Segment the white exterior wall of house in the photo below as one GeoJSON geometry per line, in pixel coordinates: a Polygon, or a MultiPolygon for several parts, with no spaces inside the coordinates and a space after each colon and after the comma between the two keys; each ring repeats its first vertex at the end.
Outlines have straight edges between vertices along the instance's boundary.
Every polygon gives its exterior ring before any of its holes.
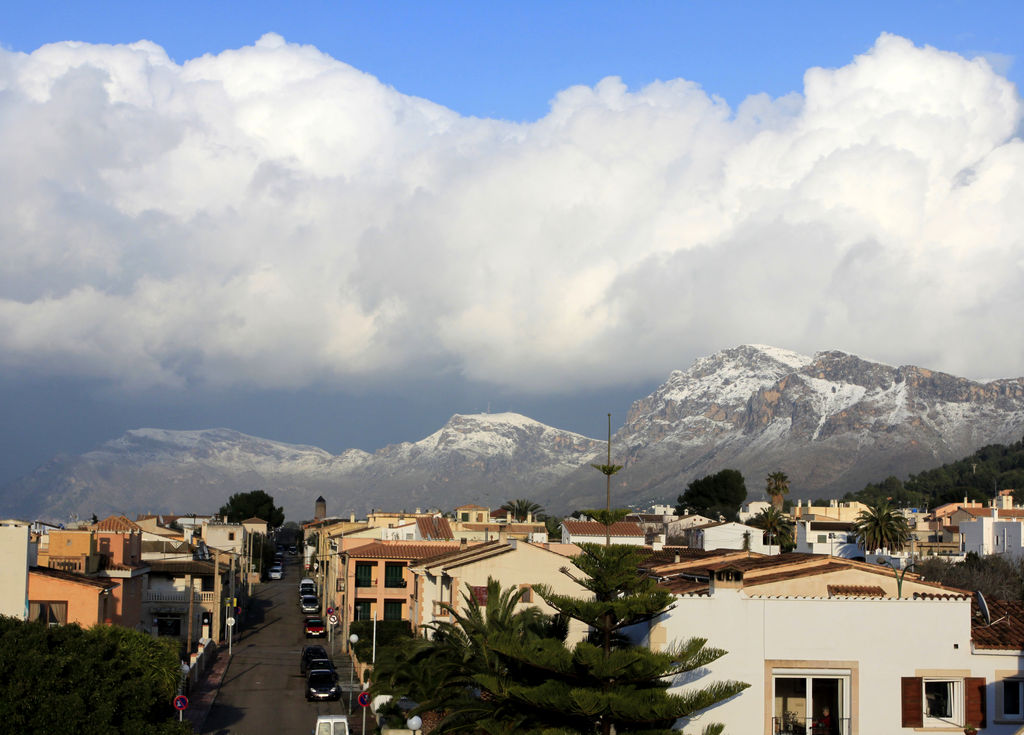
{"type": "Polygon", "coordinates": [[[771,547],[764,543],[762,531],[744,524],[731,522],[695,529],[694,531],[697,547],[705,550],[726,549],[743,550],[745,537],[749,539],[747,550],[758,553],[767,554],[779,554],[778,544],[771,547]]]}
{"type": "MultiPolygon", "coordinates": [[[[845,735],[863,735],[923,732],[930,730],[901,727],[901,678],[944,674],[960,680],[967,676],[986,678],[987,734],[1017,733],[1024,721],[1008,724],[999,722],[996,707],[997,672],[1024,672],[1024,664],[1016,652],[972,652],[970,633],[970,599],[913,600],[849,598],[751,598],[738,589],[718,589],[712,596],[679,596],[675,608],[656,622],[648,636],[655,649],[696,636],[707,638],[709,646],[725,649],[728,653],[707,667],[707,675],[692,682],[695,687],[722,680],[739,680],[751,686],[735,697],[708,710],[684,725],[687,731],[698,731],[711,722],[725,723],[727,732],[748,735],[772,735],[776,703],[772,674],[794,676],[799,672],[840,679],[844,688],[841,718],[850,718],[841,731],[845,735]]],[[[946,732],[962,732],[961,728],[945,728],[946,732]]]]}
{"type": "Polygon", "coordinates": [[[0,614],[24,620],[28,613],[28,567],[36,561],[30,557],[29,525],[15,522],[2,522],[0,526],[0,558],[3,562],[0,566],[0,614]]]}
{"type": "MultiPolygon", "coordinates": [[[[580,544],[591,543],[604,545],[607,540],[605,534],[593,535],[579,535],[570,533],[563,524],[562,531],[561,543],[578,545],[580,544]]],[[[612,535],[609,543],[617,545],[628,545],[641,546],[645,545],[645,540],[643,536],[620,536],[612,535]]]]}
{"type": "Polygon", "coordinates": [[[959,529],[963,537],[963,547],[965,553],[973,552],[983,556],[994,554],[1007,555],[1015,558],[1024,556],[1024,523],[1016,519],[1000,520],[985,515],[972,521],[959,523],[959,529]]]}
{"type": "Polygon", "coordinates": [[[419,531],[418,523],[414,522],[402,523],[394,527],[369,529],[375,532],[379,532],[379,537],[381,540],[404,541],[422,541],[424,540],[419,531]]]}
{"type": "Polygon", "coordinates": [[[242,554],[246,548],[246,530],[241,524],[229,523],[211,523],[206,524],[203,530],[203,539],[208,547],[242,554]]]}
{"type": "Polygon", "coordinates": [[[856,537],[852,532],[840,531],[822,531],[810,529],[811,521],[797,521],[796,526],[795,551],[801,553],[829,555],[852,559],[866,556],[864,550],[857,541],[856,537]]]}

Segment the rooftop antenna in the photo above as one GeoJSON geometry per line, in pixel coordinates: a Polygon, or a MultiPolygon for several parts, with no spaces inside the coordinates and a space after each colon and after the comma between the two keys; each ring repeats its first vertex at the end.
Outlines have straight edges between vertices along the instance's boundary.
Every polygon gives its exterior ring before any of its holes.
{"type": "Polygon", "coordinates": [[[981,614],[987,625],[991,625],[992,623],[990,611],[984,596],[980,590],[978,590],[973,593],[981,614]]]}

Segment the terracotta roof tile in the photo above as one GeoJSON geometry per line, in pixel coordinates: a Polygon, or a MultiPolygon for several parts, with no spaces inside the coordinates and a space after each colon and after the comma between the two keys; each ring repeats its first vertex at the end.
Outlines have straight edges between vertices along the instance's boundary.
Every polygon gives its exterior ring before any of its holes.
{"type": "Polygon", "coordinates": [[[454,537],[449,520],[441,517],[419,517],[415,519],[420,536],[424,539],[437,540],[453,540],[454,537]]]}
{"type": "Polygon", "coordinates": [[[605,536],[607,532],[614,537],[644,537],[644,531],[638,524],[621,521],[612,524],[608,527],[601,523],[594,521],[585,521],[563,520],[562,524],[570,534],[586,536],[605,536]]]}
{"type": "Polygon", "coordinates": [[[123,515],[112,515],[91,525],[89,528],[96,531],[115,532],[134,532],[142,530],[140,526],[123,515]]]}
{"type": "Polygon", "coordinates": [[[1024,602],[992,599],[986,600],[990,613],[991,623],[987,623],[981,615],[975,598],[972,602],[972,640],[977,648],[999,650],[1024,650],[1024,602]]]}
{"type": "Polygon", "coordinates": [[[71,572],[45,567],[29,567],[29,573],[63,581],[74,583],[98,589],[111,589],[118,586],[117,584],[100,578],[91,577],[71,572]]]}
{"type": "Polygon", "coordinates": [[[441,553],[459,550],[459,545],[454,543],[434,542],[401,542],[395,543],[379,541],[351,549],[348,553],[351,558],[411,559],[416,560],[432,557],[441,553]]]}
{"type": "Polygon", "coordinates": [[[885,590],[879,586],[853,585],[827,585],[827,590],[830,597],[886,597],[885,590]]]}

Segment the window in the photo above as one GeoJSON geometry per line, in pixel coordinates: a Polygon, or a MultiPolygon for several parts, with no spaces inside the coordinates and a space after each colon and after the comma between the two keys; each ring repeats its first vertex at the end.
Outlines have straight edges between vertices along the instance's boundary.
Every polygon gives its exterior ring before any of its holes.
{"type": "Polygon", "coordinates": [[[818,534],[817,537],[817,543],[822,544],[827,543],[828,540],[826,535],[824,534],[818,534]]]}
{"type": "Polygon", "coordinates": [[[479,606],[486,606],[488,597],[488,589],[486,585],[481,586],[470,586],[470,591],[473,598],[479,606]]]}
{"type": "Polygon", "coordinates": [[[384,605],[384,620],[402,620],[402,601],[385,600],[384,605]]]}
{"type": "Polygon", "coordinates": [[[521,601],[525,603],[529,603],[533,601],[533,594],[532,587],[528,585],[520,587],[521,593],[522,591],[521,601]]]}
{"type": "Polygon", "coordinates": [[[962,698],[960,694],[960,686],[961,682],[952,680],[930,680],[926,679],[923,683],[924,706],[925,724],[934,726],[949,725],[959,726],[962,722],[962,718],[959,705],[962,698]]]}
{"type": "Polygon", "coordinates": [[[821,732],[830,735],[847,735],[852,731],[850,725],[850,672],[846,670],[822,670],[776,669],[773,673],[773,732],[783,735],[792,735],[821,732]]]}
{"type": "Polygon", "coordinates": [[[1013,719],[1017,720],[1024,719],[1024,679],[1005,679],[999,684],[998,694],[1001,694],[1001,716],[1006,719],[1013,719]]]}
{"type": "Polygon", "coordinates": [[[42,621],[51,626],[62,625],[67,623],[67,601],[62,601],[58,602],[52,601],[30,601],[29,606],[29,621],[42,621]]]}
{"type": "Polygon", "coordinates": [[[371,603],[368,599],[364,601],[356,601],[354,607],[354,615],[353,620],[371,620],[371,603]]]}
{"type": "Polygon", "coordinates": [[[372,578],[373,568],[374,564],[367,562],[357,562],[355,578],[356,587],[369,587],[373,586],[372,578]]]}
{"type": "Polygon", "coordinates": [[[235,533],[233,532],[228,532],[228,540],[231,541],[235,540],[235,533]]]}
{"type": "Polygon", "coordinates": [[[469,512],[464,512],[459,515],[461,516],[460,517],[462,522],[469,522],[470,516],[469,512]]]}
{"type": "Polygon", "coordinates": [[[403,577],[404,564],[400,563],[387,563],[385,567],[385,587],[405,587],[406,583],[403,577]]]}
{"type": "Polygon", "coordinates": [[[985,678],[949,676],[936,677],[903,677],[901,681],[902,697],[902,727],[947,728],[958,728],[970,725],[977,727],[985,727],[985,678]]]}

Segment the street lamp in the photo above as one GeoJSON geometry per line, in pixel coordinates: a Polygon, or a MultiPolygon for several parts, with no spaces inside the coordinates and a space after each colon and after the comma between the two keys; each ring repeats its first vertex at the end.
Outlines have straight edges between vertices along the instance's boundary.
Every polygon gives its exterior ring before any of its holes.
{"type": "Polygon", "coordinates": [[[422,719],[418,715],[414,715],[406,721],[406,725],[407,729],[411,730],[417,733],[419,732],[422,725],[422,719]]]}
{"type": "Polygon", "coordinates": [[[354,676],[355,662],[352,648],[358,643],[359,639],[357,634],[354,633],[349,636],[349,641],[351,645],[350,650],[350,666],[349,711],[351,714],[352,708],[352,695],[354,688],[354,676]]]}

